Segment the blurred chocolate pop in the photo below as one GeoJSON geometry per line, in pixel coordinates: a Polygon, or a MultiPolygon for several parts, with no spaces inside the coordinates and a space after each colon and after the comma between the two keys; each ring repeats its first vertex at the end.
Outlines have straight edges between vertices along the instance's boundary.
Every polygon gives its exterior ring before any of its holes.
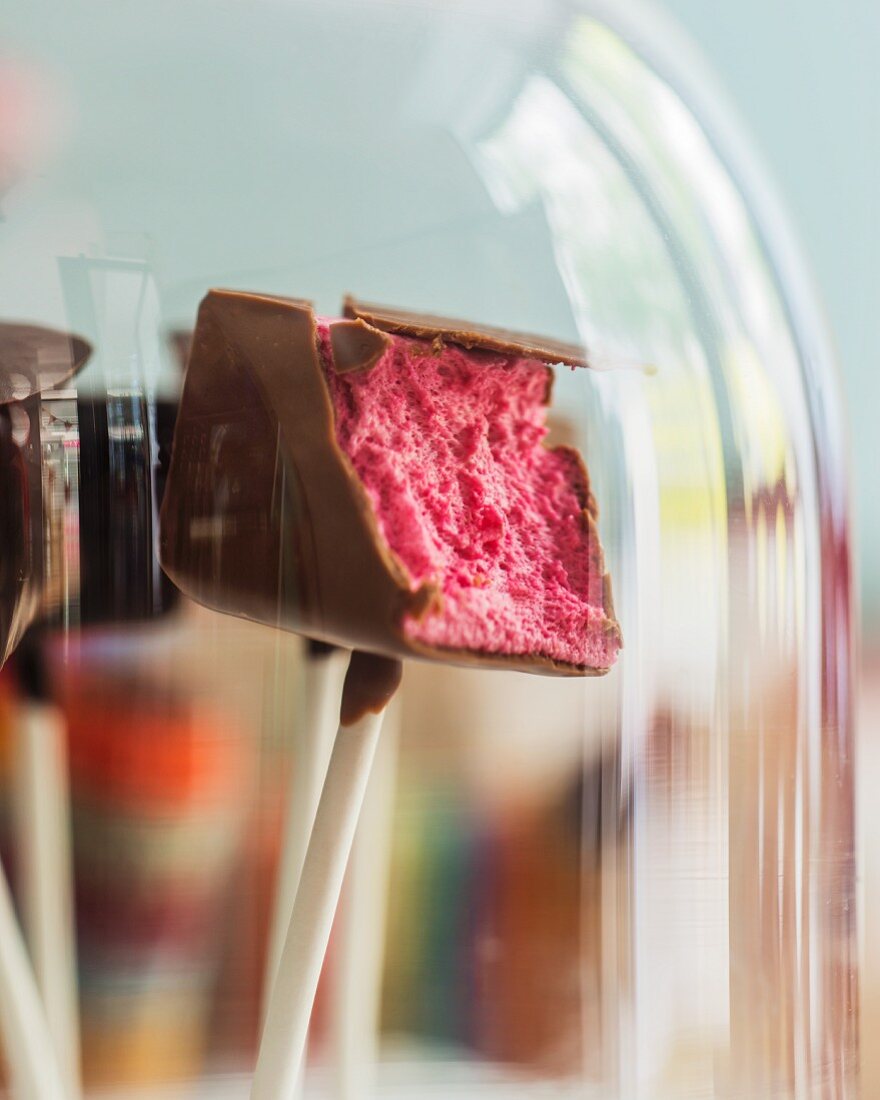
{"type": "MultiPolygon", "coordinates": [[[[62,730],[41,705],[44,692],[42,670],[35,649],[34,660],[24,660],[21,671],[25,697],[20,734],[19,802],[27,819],[23,872],[30,937],[40,984],[39,990],[11,907],[5,880],[0,875],[0,937],[7,946],[0,954],[0,1019],[17,1093],[43,1097],[71,1097],[78,1088],[73,966],[69,922],[63,898],[69,887],[69,840],[62,730]],[[51,966],[60,971],[50,979],[46,973],[51,966]]],[[[61,385],[86,363],[92,348],[80,338],[32,324],[1,323],[0,328],[0,665],[7,659],[43,608],[46,578],[40,415],[40,396],[61,385]]]]}
{"type": "Polygon", "coordinates": [[[91,347],[81,338],[35,325],[0,322],[0,666],[5,662],[40,609],[44,576],[42,489],[39,410],[41,394],[60,386],[84,365],[91,353],[91,347]]]}
{"type": "Polygon", "coordinates": [[[17,832],[21,853],[25,927],[51,1035],[70,1097],[79,1091],[79,1035],[72,908],[69,809],[64,715],[54,701],[45,663],[44,642],[51,627],[63,621],[68,628],[151,619],[174,606],[175,590],[159,568],[155,550],[156,520],[176,408],[172,401],[150,401],[135,391],[82,395],[59,388],[87,359],[91,348],[84,340],[29,325],[4,326],[0,394],[12,402],[0,414],[9,431],[2,437],[4,451],[16,444],[0,475],[17,483],[2,495],[4,542],[2,624],[7,654],[31,625],[16,661],[20,688],[18,713],[17,832]],[[68,545],[71,521],[80,534],[78,551],[68,545]]]}

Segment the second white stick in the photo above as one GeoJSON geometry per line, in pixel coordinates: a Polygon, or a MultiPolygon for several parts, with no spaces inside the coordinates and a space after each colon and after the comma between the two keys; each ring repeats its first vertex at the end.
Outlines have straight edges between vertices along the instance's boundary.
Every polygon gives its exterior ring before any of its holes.
{"type": "Polygon", "coordinates": [[[384,714],[367,714],[352,724],[340,726],[333,749],[267,1013],[250,1100],[286,1100],[295,1095],[314,999],[384,714]]]}

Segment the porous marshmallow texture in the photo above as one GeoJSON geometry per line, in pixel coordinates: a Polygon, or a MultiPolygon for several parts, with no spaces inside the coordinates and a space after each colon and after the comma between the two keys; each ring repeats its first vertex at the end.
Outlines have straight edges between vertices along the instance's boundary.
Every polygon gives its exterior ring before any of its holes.
{"type": "Polygon", "coordinates": [[[319,322],[319,345],[334,412],[338,443],[356,471],[373,506],[380,533],[409,574],[413,588],[430,580],[442,591],[442,606],[401,624],[407,638],[435,647],[508,655],[539,655],[572,665],[602,670],[612,666],[620,643],[604,609],[602,556],[596,532],[584,511],[589,491],[581,462],[573,450],[543,446],[551,371],[541,362],[394,335],[388,349],[371,369],[337,373],[333,366],[328,321],[319,322]]]}

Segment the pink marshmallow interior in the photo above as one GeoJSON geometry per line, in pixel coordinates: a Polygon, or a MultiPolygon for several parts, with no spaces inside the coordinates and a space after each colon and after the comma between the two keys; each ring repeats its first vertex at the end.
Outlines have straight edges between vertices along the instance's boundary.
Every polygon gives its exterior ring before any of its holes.
{"type": "Polygon", "coordinates": [[[328,320],[319,321],[319,341],[334,410],[338,442],[359,476],[374,507],[380,532],[410,575],[413,588],[428,580],[439,584],[444,599],[441,610],[401,624],[407,637],[432,646],[508,655],[539,655],[574,665],[604,670],[613,664],[619,643],[606,627],[600,547],[581,510],[587,489],[579,462],[570,451],[545,449],[548,368],[538,362],[447,345],[437,354],[428,341],[393,335],[390,347],[372,369],[339,374],[333,369],[328,320]]]}

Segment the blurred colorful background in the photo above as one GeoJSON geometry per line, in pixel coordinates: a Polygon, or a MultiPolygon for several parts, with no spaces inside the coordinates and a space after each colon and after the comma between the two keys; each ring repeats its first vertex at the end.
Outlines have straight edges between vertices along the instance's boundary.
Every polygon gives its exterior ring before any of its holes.
{"type": "Polygon", "coordinates": [[[805,0],[794,8],[780,0],[740,0],[736,3],[705,4],[700,0],[662,0],[662,5],[696,41],[748,130],[788,207],[821,292],[836,343],[848,405],[855,494],[855,528],[863,647],[858,732],[859,832],[863,864],[863,1069],[864,1096],[880,1095],[880,1050],[868,1039],[880,1026],[880,835],[880,805],[874,793],[880,781],[880,494],[877,487],[878,442],[875,412],[880,405],[880,327],[876,322],[880,281],[880,219],[877,212],[880,177],[880,69],[875,63],[880,45],[880,7],[872,0],[805,0]]]}

